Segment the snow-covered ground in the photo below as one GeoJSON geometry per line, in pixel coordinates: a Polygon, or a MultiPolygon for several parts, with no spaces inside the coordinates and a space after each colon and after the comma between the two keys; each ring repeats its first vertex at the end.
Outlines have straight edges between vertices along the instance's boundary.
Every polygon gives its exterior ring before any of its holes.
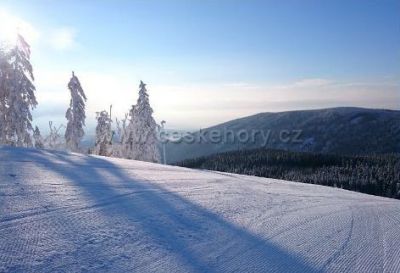
{"type": "Polygon", "coordinates": [[[9,148],[0,148],[0,272],[206,272],[400,272],[400,201],[370,196],[327,187],[230,174],[196,170],[139,162],[55,152],[9,148]]]}

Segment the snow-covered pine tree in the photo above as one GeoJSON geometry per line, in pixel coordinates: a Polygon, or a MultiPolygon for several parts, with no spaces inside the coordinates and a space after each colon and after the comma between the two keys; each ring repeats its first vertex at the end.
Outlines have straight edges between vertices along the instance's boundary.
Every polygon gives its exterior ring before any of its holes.
{"type": "Polygon", "coordinates": [[[95,146],[93,152],[95,154],[103,156],[111,156],[112,154],[112,140],[113,136],[112,129],[112,121],[107,111],[106,112],[105,110],[98,113],[96,119],[97,119],[96,134],[95,146]]]}
{"type": "Polygon", "coordinates": [[[39,149],[43,149],[44,148],[43,139],[40,132],[39,128],[36,125],[34,132],[33,131],[34,144],[35,148],[39,149]]]}
{"type": "Polygon", "coordinates": [[[4,143],[5,141],[5,124],[6,96],[6,72],[9,68],[9,64],[8,64],[4,47],[1,46],[0,49],[0,145],[4,143]]]}
{"type": "Polygon", "coordinates": [[[129,118],[129,123],[126,127],[125,133],[123,137],[123,143],[122,147],[123,147],[122,153],[124,158],[131,159],[135,159],[135,151],[134,140],[135,128],[134,119],[135,105],[132,105],[130,110],[128,114],[129,118]]]}
{"type": "Polygon", "coordinates": [[[2,51],[1,56],[0,71],[0,119],[1,125],[0,142],[7,145],[27,147],[33,147],[32,143],[31,132],[33,131],[31,110],[36,107],[37,101],[34,93],[35,89],[33,82],[34,79],[32,66],[30,62],[30,46],[21,35],[18,35],[16,45],[6,52],[2,51]]]}
{"type": "Polygon", "coordinates": [[[160,156],[157,135],[157,125],[152,115],[153,111],[150,105],[146,86],[141,80],[139,88],[139,97],[135,106],[130,110],[130,123],[128,126],[128,136],[126,139],[128,148],[131,153],[128,157],[133,159],[151,162],[160,162],[160,156]]]}
{"type": "Polygon", "coordinates": [[[79,146],[80,142],[84,135],[83,127],[85,126],[85,121],[86,117],[85,112],[85,103],[87,99],[82,88],[78,78],[75,75],[72,71],[72,77],[68,83],[68,87],[71,93],[70,107],[68,109],[65,116],[68,121],[67,126],[65,133],[66,145],[68,149],[75,152],[79,152],[79,146]]]}

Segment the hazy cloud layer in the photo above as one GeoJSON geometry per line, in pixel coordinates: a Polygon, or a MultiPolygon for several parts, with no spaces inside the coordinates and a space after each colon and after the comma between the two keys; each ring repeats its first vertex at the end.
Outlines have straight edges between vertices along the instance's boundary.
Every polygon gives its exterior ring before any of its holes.
{"type": "MultiPolygon", "coordinates": [[[[147,81],[151,104],[154,108],[156,120],[167,120],[169,126],[185,128],[196,128],[209,126],[232,119],[261,112],[270,112],[343,106],[351,106],[399,109],[400,96],[399,91],[400,84],[393,82],[356,82],[340,82],[327,79],[310,78],[288,83],[275,85],[265,84],[236,83],[178,85],[165,85],[161,83],[147,81]]],[[[122,117],[136,101],[139,79],[134,77],[127,71],[104,73],[88,71],[81,71],[77,74],[80,79],[88,98],[87,107],[88,125],[93,127],[95,112],[107,109],[112,103],[114,117],[122,117]]],[[[38,99],[40,104],[36,113],[43,119],[47,110],[52,117],[56,114],[52,109],[55,104],[62,114],[68,106],[69,98],[69,92],[66,86],[70,76],[70,72],[38,71],[37,77],[38,99]]]]}

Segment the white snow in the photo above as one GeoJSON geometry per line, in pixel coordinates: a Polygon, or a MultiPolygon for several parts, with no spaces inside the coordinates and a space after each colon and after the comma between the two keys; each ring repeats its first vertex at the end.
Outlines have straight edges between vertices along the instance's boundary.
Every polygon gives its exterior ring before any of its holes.
{"type": "Polygon", "coordinates": [[[2,147],[0,151],[0,272],[280,272],[400,272],[400,201],[372,196],[327,187],[223,173],[200,171],[141,162],[30,149],[2,147]]]}

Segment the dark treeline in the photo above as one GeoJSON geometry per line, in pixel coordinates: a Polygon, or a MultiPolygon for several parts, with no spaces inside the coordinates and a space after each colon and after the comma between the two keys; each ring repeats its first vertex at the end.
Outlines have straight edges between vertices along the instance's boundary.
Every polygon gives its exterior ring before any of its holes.
{"type": "Polygon", "coordinates": [[[280,179],[336,187],[359,192],[376,195],[400,199],[400,156],[395,154],[383,155],[357,156],[349,156],[295,152],[276,150],[257,149],[253,150],[246,150],[223,153],[201,158],[186,160],[176,165],[192,168],[212,170],[280,179]]]}

